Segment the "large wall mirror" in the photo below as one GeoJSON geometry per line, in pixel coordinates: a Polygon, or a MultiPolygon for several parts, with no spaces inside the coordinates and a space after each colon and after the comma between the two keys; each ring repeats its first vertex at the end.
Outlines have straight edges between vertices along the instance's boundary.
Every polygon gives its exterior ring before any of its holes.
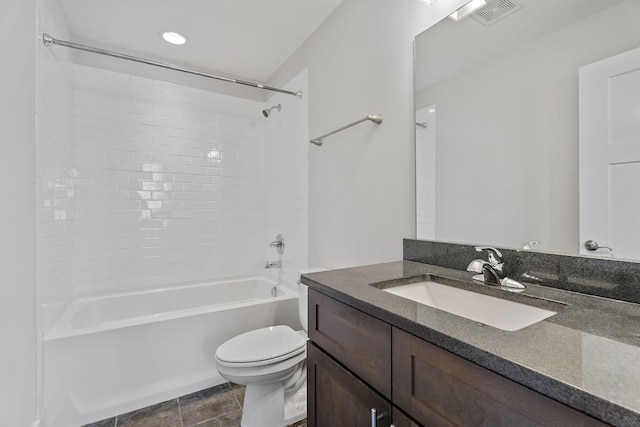
{"type": "Polygon", "coordinates": [[[421,239],[489,244],[520,249],[528,243],[535,250],[575,255],[582,254],[640,260],[640,155],[628,154],[640,145],[640,8],[640,0],[487,0],[487,7],[457,22],[446,18],[421,34],[415,40],[416,166],[417,237],[421,239]],[[582,147],[584,136],[598,137],[604,148],[590,151],[582,147]],[[609,247],[587,252],[584,243],[589,238],[609,247]],[[609,158],[608,164],[585,167],[583,156],[597,162],[609,158]],[[590,217],[603,227],[580,223],[590,217]],[[586,200],[599,208],[583,206],[586,200]]]}

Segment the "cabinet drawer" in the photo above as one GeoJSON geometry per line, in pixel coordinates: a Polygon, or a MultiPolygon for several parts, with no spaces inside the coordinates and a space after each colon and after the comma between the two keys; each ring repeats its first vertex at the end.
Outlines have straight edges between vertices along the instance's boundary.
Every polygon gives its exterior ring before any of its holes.
{"type": "Polygon", "coordinates": [[[440,348],[398,329],[393,328],[393,388],[394,404],[413,416],[421,424],[432,426],[590,426],[605,426],[602,422],[551,399],[440,348]]]}
{"type": "Polygon", "coordinates": [[[308,383],[308,403],[307,426],[312,427],[344,426],[357,427],[371,427],[372,409],[376,409],[378,416],[377,427],[390,427],[391,404],[342,367],[312,343],[308,343],[307,349],[308,383]]]}
{"type": "Polygon", "coordinates": [[[390,325],[349,306],[324,295],[310,288],[309,293],[309,338],[333,357],[390,400],[391,392],[391,329],[390,325]]]}

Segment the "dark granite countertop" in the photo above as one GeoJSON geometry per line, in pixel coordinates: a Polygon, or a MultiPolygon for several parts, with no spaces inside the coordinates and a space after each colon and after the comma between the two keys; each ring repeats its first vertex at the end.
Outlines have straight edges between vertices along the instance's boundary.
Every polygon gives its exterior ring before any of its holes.
{"type": "Polygon", "coordinates": [[[527,284],[525,292],[516,294],[471,281],[472,273],[408,261],[396,262],[307,274],[302,276],[302,282],[312,288],[369,314],[440,347],[587,414],[616,426],[640,426],[640,305],[531,284],[527,284]],[[550,308],[559,313],[547,319],[517,331],[509,332],[488,326],[384,292],[380,288],[410,283],[411,279],[423,275],[430,275],[444,278],[447,284],[544,308],[550,308]]]}

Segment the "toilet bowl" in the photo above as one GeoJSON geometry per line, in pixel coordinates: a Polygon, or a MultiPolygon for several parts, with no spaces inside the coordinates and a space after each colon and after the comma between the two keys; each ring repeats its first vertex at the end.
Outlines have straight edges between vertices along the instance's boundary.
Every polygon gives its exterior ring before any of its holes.
{"type": "MultiPolygon", "coordinates": [[[[220,375],[229,381],[246,386],[241,424],[242,427],[282,427],[306,418],[306,348],[308,319],[307,318],[307,287],[299,283],[299,314],[303,330],[296,331],[284,324],[250,331],[232,338],[218,347],[215,357],[216,366],[220,375]]],[[[300,271],[300,274],[327,270],[323,268],[300,271]]]]}

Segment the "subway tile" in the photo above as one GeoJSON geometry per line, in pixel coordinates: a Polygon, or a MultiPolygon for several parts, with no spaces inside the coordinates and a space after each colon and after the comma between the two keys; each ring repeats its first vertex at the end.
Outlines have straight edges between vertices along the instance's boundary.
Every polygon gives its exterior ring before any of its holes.
{"type": "MultiPolygon", "coordinates": [[[[187,260],[190,269],[181,270],[181,274],[196,278],[261,271],[264,254],[262,224],[283,231],[291,220],[297,224],[306,220],[302,214],[287,215],[264,195],[265,189],[271,189],[270,199],[294,209],[306,209],[306,147],[293,150],[290,144],[280,142],[305,139],[304,126],[295,126],[296,132],[284,128],[268,129],[277,144],[269,150],[264,149],[266,127],[275,124],[256,119],[255,112],[265,107],[260,103],[101,70],[91,71],[90,67],[74,66],[75,73],[84,79],[73,93],[75,125],[59,128],[43,125],[39,146],[43,160],[40,175],[49,177],[54,186],[43,194],[39,205],[51,211],[38,217],[44,224],[67,219],[67,213],[78,222],[76,258],[94,257],[90,268],[73,279],[78,292],[104,290],[127,283],[132,286],[146,282],[162,283],[162,277],[175,277],[169,268],[187,260]],[[145,259],[141,253],[128,253],[132,260],[155,262],[155,268],[166,268],[148,280],[141,274],[128,267],[125,272],[111,271],[109,278],[102,279],[96,272],[107,270],[111,259],[120,251],[131,250],[122,245],[131,245],[136,248],[151,247],[162,252],[162,263],[145,259]],[[61,180],[55,175],[59,169],[72,170],[68,176],[73,177],[77,166],[77,178],[69,183],[71,193],[56,189],[61,180]],[[218,261],[215,267],[190,262],[200,256],[218,261]],[[220,242],[234,247],[229,251],[221,250],[220,242]],[[303,165],[292,170],[290,163],[303,165]],[[113,221],[132,219],[131,223],[113,221]],[[238,255],[249,259],[237,260],[238,255]]],[[[294,229],[305,234],[304,224],[294,229]]],[[[43,233],[56,233],[55,228],[48,231],[40,226],[43,233]]]]}

